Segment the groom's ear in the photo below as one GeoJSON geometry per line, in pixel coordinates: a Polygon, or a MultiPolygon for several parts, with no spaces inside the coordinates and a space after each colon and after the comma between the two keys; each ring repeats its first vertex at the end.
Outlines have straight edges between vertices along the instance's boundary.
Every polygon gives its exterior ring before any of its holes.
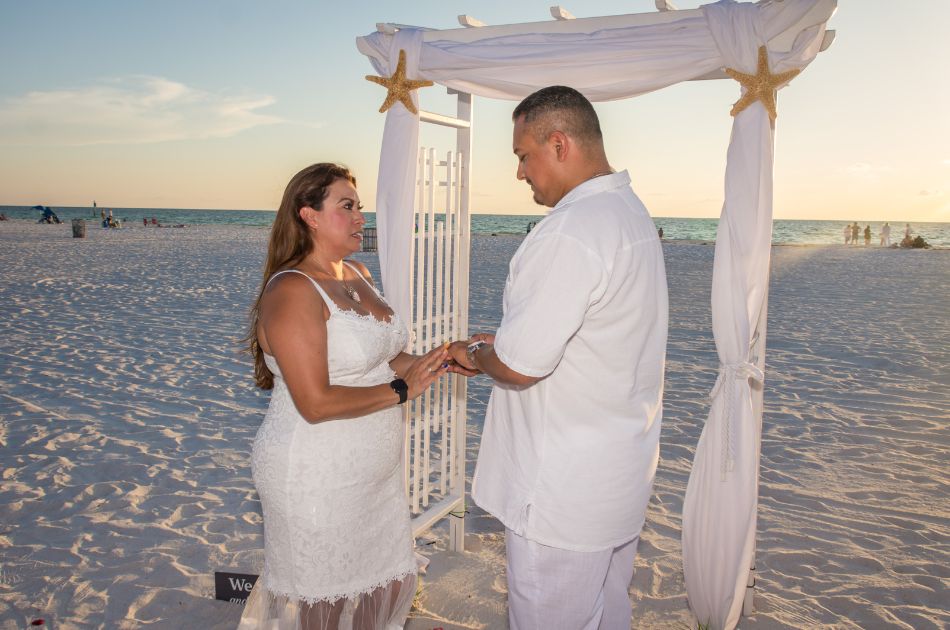
{"type": "Polygon", "coordinates": [[[552,145],[556,155],[557,160],[560,162],[564,162],[572,149],[570,139],[568,136],[561,131],[553,131],[549,137],[549,141],[552,145]]]}

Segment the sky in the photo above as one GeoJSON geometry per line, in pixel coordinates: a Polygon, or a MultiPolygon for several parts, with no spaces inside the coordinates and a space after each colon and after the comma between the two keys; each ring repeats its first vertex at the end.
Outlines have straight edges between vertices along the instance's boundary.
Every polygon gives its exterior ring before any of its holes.
{"type": "MultiPolygon", "coordinates": [[[[457,15],[469,14],[490,25],[547,20],[552,0],[424,0],[402,3],[380,0],[331,3],[320,0],[155,0],[0,0],[0,205],[89,206],[224,209],[275,209],[289,177],[308,164],[330,160],[348,165],[356,174],[363,203],[372,212],[384,114],[377,113],[386,91],[363,78],[375,71],[355,47],[355,37],[373,32],[378,21],[445,29],[458,27],[457,15]]],[[[779,93],[775,165],[775,219],[950,221],[950,40],[950,4],[942,0],[841,0],[829,27],[837,31],[835,43],[779,93]]],[[[736,81],[687,82],[633,99],[597,105],[612,167],[629,170],[634,187],[655,217],[717,217],[721,209],[725,156],[732,120],[728,112],[740,91],[736,81]]],[[[475,98],[472,210],[477,213],[540,214],[526,185],[515,179],[516,162],[511,150],[511,102],[475,98]]],[[[587,0],[563,6],[578,18],[655,11],[654,0],[587,0]]],[[[440,86],[422,90],[422,108],[445,112],[450,100],[440,86]]],[[[701,2],[673,0],[678,9],[696,8],[701,2]]]]}

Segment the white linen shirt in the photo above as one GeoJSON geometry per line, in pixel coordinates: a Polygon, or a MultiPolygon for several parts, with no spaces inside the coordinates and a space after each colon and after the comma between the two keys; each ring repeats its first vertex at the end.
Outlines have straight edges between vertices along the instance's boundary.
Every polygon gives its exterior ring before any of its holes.
{"type": "Polygon", "coordinates": [[[495,353],[504,364],[523,375],[545,378],[525,388],[495,384],[490,398],[472,489],[473,501],[521,536],[548,546],[577,551],[597,551],[620,545],[640,535],[658,461],[668,312],[667,286],[661,246],[655,227],[645,207],[631,189],[627,171],[590,179],[570,191],[524,240],[510,262],[503,303],[503,319],[496,334],[495,353]]]}

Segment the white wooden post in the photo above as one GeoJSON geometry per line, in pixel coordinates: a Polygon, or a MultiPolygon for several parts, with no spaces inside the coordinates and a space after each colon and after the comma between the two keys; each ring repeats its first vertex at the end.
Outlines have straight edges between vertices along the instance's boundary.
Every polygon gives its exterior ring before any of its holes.
{"type": "MultiPolygon", "coordinates": [[[[768,280],[760,314],[755,330],[751,351],[751,360],[765,375],[765,360],[768,306],[768,280]]],[[[753,539],[753,547],[742,611],[743,616],[751,616],[754,612],[754,595],[756,563],[756,545],[753,539]]],[[[764,378],[761,384],[752,381],[752,400],[754,416],[759,418],[760,445],[761,439],[762,427],[764,423],[764,378]]],[[[759,475],[760,448],[756,453],[756,474],[759,475]]]]}
{"type": "MultiPolygon", "coordinates": [[[[459,263],[457,281],[459,288],[458,300],[459,338],[468,338],[470,243],[470,191],[472,155],[473,100],[471,94],[457,92],[457,118],[469,122],[467,127],[457,129],[456,142],[459,159],[458,193],[459,197],[458,230],[459,252],[457,258],[459,263]]],[[[453,483],[461,498],[457,517],[450,520],[450,550],[464,551],[465,519],[465,478],[467,395],[467,379],[455,376],[456,390],[455,403],[460,407],[453,430],[456,442],[453,483]]]]}
{"type": "MultiPolygon", "coordinates": [[[[459,98],[456,118],[420,110],[420,121],[456,128],[456,148],[447,152],[444,161],[437,160],[434,148],[420,148],[418,159],[415,217],[416,228],[413,238],[410,286],[412,311],[413,353],[424,353],[446,340],[458,340],[468,338],[469,267],[470,245],[469,224],[472,98],[470,94],[449,91],[459,98]],[[438,186],[445,186],[444,195],[437,191],[438,186]]],[[[407,407],[407,430],[404,448],[406,475],[405,483],[416,537],[442,518],[450,516],[449,548],[454,551],[464,551],[465,478],[467,386],[465,377],[450,375],[407,407]]]]}

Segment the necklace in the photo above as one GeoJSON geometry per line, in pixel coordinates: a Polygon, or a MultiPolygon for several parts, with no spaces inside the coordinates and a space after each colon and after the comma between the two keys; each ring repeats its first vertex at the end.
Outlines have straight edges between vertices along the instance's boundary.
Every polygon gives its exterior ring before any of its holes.
{"type": "MultiPolygon", "coordinates": [[[[340,281],[347,296],[356,303],[361,303],[361,298],[357,291],[347,283],[346,279],[341,277],[339,280],[340,281]]],[[[334,275],[318,267],[317,270],[326,275],[334,279],[336,279],[334,275]]]]}
{"type": "Polygon", "coordinates": [[[361,303],[361,299],[359,295],[356,290],[349,286],[345,279],[341,279],[344,290],[349,297],[357,303],[361,303]]]}

